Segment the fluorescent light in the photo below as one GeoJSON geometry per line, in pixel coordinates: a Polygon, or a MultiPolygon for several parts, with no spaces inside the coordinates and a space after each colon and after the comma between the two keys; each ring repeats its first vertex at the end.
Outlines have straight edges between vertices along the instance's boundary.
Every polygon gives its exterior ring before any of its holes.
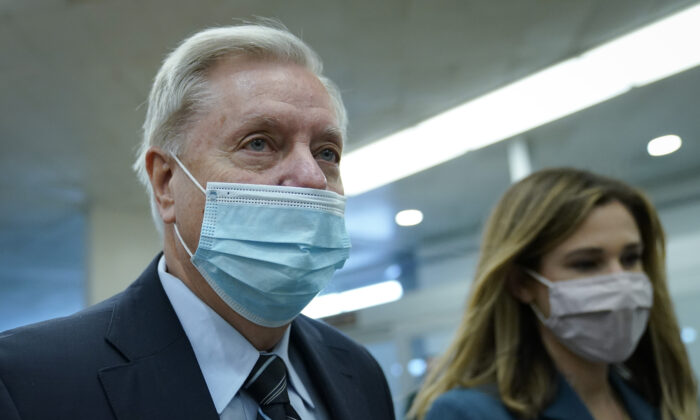
{"type": "Polygon", "coordinates": [[[402,272],[402,267],[398,264],[393,264],[391,265],[385,269],[384,274],[385,278],[390,279],[397,279],[401,276],[402,272]]]}
{"type": "Polygon", "coordinates": [[[337,293],[333,293],[317,296],[301,313],[312,318],[321,318],[345,312],[353,311],[394,301],[400,299],[403,294],[403,289],[400,282],[396,280],[391,280],[337,293]]]}
{"type": "Polygon", "coordinates": [[[425,373],[427,369],[427,363],[424,359],[420,358],[416,358],[410,360],[407,365],[407,369],[410,375],[414,377],[419,377],[425,373]]]}
{"type": "Polygon", "coordinates": [[[346,195],[356,195],[395,181],[439,164],[465,153],[517,135],[622,94],[635,87],[646,85],[694,67],[700,64],[700,48],[696,47],[700,35],[700,6],[694,6],[574,57],[472,100],[347,154],[343,160],[343,176],[346,195]]]}
{"type": "Polygon", "coordinates": [[[667,135],[658,137],[650,141],[647,146],[647,150],[650,156],[662,156],[670,154],[678,150],[682,146],[682,141],[680,137],[676,135],[667,135]]]}
{"type": "Polygon", "coordinates": [[[695,342],[697,338],[697,332],[694,328],[690,327],[683,327],[681,331],[681,337],[683,342],[687,344],[689,344],[695,342]]]}
{"type": "Polygon", "coordinates": [[[532,168],[529,149],[527,143],[522,137],[518,137],[518,138],[511,140],[508,145],[508,154],[509,170],[512,184],[526,177],[532,172],[532,168]]]}
{"type": "Polygon", "coordinates": [[[420,210],[412,209],[409,209],[398,212],[395,217],[395,222],[400,226],[413,226],[421,223],[423,219],[423,214],[420,210]]]}

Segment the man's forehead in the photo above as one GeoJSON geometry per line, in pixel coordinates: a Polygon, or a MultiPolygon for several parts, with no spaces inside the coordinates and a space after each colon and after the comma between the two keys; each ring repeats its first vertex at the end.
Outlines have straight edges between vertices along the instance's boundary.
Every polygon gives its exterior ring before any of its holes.
{"type": "Polygon", "coordinates": [[[272,73],[294,73],[301,75],[310,76],[318,80],[317,76],[307,68],[300,64],[285,60],[261,56],[248,56],[244,55],[234,56],[230,56],[219,57],[208,69],[206,73],[207,79],[212,80],[229,80],[234,76],[239,74],[272,73]]]}
{"type": "Polygon", "coordinates": [[[236,57],[219,61],[208,71],[206,77],[214,95],[222,89],[229,90],[243,96],[252,97],[265,93],[271,93],[274,88],[278,90],[274,93],[283,95],[287,92],[293,93],[297,99],[306,95],[309,100],[327,102],[326,106],[332,107],[332,100],[325,86],[317,76],[308,69],[298,64],[290,62],[240,57],[236,57]]]}

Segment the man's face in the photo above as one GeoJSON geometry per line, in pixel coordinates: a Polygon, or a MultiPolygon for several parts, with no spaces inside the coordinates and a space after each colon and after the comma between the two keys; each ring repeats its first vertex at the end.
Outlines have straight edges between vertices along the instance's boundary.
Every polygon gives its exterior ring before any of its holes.
{"type": "MultiPolygon", "coordinates": [[[[209,182],[226,182],[264,184],[324,189],[344,194],[339,169],[339,160],[342,149],[342,137],[331,99],[321,82],[309,71],[297,65],[237,58],[223,60],[215,65],[208,74],[209,88],[214,97],[205,107],[205,111],[189,126],[182,161],[203,187],[209,182]]],[[[179,170],[175,170],[173,179],[177,225],[192,250],[196,249],[204,208],[204,194],[179,170]]]]}

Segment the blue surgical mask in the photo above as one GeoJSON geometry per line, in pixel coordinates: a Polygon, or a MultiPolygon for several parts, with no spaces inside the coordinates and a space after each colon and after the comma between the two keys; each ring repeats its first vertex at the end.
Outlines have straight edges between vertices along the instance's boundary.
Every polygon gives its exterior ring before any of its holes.
{"type": "Polygon", "coordinates": [[[335,192],[306,188],[215,182],[208,182],[206,191],[189,172],[176,156],[175,160],[196,186],[205,194],[206,202],[198,247],[193,254],[186,245],[175,224],[176,235],[191,257],[191,261],[218,296],[236,312],[255,324],[267,327],[278,327],[291,322],[327,284],[336,270],[341,268],[349,256],[350,242],[344,223],[345,198],[335,192]]]}

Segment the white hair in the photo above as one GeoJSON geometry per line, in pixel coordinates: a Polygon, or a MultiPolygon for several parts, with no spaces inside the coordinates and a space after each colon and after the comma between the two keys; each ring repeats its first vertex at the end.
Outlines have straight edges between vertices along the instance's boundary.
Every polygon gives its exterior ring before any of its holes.
{"type": "Polygon", "coordinates": [[[204,109],[210,99],[207,87],[207,71],[221,57],[240,57],[261,58],[300,65],[318,77],[331,98],[342,134],[345,139],[347,124],[347,114],[338,87],[322,74],[322,62],[312,49],[282,26],[274,27],[265,25],[249,24],[206,29],[193,35],[182,42],[174,51],[167,56],[156,76],[148,100],[148,108],[143,127],[143,138],[133,168],[149,193],[152,215],[157,229],[162,236],[163,226],[145,165],[145,156],[150,147],[155,146],[176,155],[183,151],[185,134],[189,122],[204,109]]]}

